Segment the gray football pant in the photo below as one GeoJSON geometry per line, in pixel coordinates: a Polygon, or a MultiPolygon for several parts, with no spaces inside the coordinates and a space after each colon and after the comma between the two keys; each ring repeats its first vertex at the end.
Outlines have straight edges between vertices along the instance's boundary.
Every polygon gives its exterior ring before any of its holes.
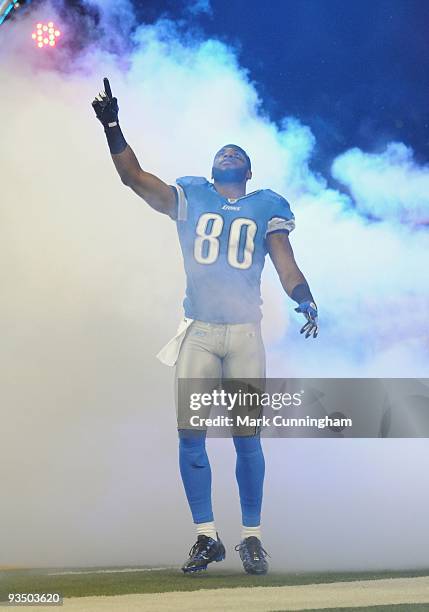
{"type": "MultiPolygon", "coordinates": [[[[209,392],[218,386],[220,379],[265,379],[265,352],[259,323],[233,324],[218,324],[194,321],[188,329],[180,350],[176,365],[175,378],[175,391],[178,429],[194,429],[189,423],[189,405],[180,400],[178,394],[178,379],[203,379],[200,392],[209,392]],[[207,379],[215,379],[212,384],[207,379]]],[[[200,417],[209,417],[210,411],[210,406],[201,408],[198,413],[200,417]]],[[[255,435],[255,428],[251,431],[247,427],[247,433],[244,429],[237,435],[255,435]]]]}

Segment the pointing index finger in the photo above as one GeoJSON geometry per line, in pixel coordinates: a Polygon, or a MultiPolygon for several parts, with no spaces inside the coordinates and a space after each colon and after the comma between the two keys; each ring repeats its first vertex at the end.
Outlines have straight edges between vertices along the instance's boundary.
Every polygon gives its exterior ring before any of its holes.
{"type": "Polygon", "coordinates": [[[104,84],[104,88],[107,96],[110,100],[113,97],[109,81],[107,77],[106,76],[103,80],[104,84]]]}

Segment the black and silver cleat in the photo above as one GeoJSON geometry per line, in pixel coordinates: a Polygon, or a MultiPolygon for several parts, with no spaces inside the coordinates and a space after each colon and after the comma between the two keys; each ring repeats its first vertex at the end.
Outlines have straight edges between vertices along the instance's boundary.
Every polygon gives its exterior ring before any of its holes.
{"type": "Polygon", "coordinates": [[[262,547],[260,540],[254,536],[250,536],[241,541],[241,543],[234,548],[238,551],[243,564],[244,569],[246,573],[256,575],[265,575],[268,570],[268,564],[266,558],[268,554],[262,547]]]}
{"type": "Polygon", "coordinates": [[[225,559],[225,548],[217,535],[217,541],[205,535],[199,535],[197,541],[190,550],[188,559],[181,568],[184,573],[193,573],[205,570],[207,569],[208,564],[214,561],[218,562],[225,559]]]}

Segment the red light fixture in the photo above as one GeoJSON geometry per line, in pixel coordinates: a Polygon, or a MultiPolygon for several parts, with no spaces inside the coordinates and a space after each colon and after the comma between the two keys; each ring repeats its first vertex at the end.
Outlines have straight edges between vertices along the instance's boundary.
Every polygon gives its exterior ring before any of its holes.
{"type": "Polygon", "coordinates": [[[33,31],[31,36],[35,43],[38,48],[51,47],[55,47],[58,39],[61,35],[61,31],[56,28],[53,21],[50,21],[47,23],[38,22],[36,25],[35,31],[33,31]]]}

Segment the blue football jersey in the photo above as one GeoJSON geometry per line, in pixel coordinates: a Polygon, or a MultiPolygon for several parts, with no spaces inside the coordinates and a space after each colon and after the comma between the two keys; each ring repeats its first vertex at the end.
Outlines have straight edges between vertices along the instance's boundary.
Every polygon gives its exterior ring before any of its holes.
{"type": "Polygon", "coordinates": [[[283,197],[268,189],[258,190],[236,199],[228,199],[219,194],[212,183],[201,177],[180,177],[176,182],[178,197],[178,207],[177,226],[187,280],[186,296],[184,302],[185,317],[215,323],[242,323],[255,322],[261,319],[261,301],[260,289],[261,275],[267,252],[266,236],[271,232],[282,231],[291,232],[295,225],[294,216],[287,201],[283,197]]]}

